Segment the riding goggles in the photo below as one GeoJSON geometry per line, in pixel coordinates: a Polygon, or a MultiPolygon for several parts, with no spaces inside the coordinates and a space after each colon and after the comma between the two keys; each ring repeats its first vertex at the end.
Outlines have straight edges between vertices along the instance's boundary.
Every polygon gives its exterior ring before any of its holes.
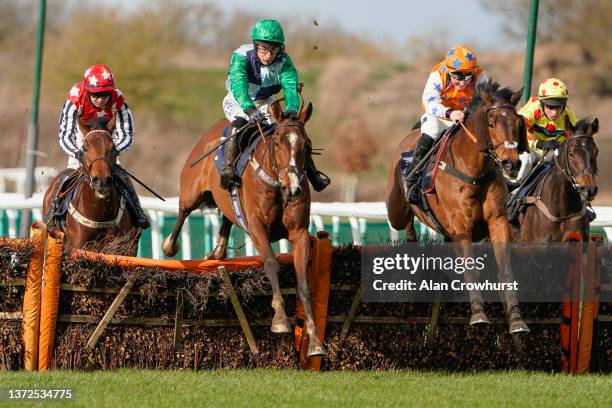
{"type": "Polygon", "coordinates": [[[456,72],[450,72],[450,76],[454,79],[460,81],[466,80],[468,81],[472,79],[473,73],[471,72],[464,72],[458,71],[456,72]]]}
{"type": "Polygon", "coordinates": [[[97,93],[89,92],[88,90],[87,94],[91,97],[96,98],[106,98],[111,96],[112,95],[112,91],[101,92],[97,93]]]}

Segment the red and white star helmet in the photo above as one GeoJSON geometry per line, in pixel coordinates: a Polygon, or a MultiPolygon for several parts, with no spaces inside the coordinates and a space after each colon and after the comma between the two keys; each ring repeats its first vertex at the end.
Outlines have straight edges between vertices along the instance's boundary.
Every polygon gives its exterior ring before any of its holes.
{"type": "Polygon", "coordinates": [[[102,64],[95,64],[86,70],[84,74],[84,78],[83,82],[85,90],[91,93],[95,93],[111,91],[115,89],[113,76],[109,68],[102,64]]]}

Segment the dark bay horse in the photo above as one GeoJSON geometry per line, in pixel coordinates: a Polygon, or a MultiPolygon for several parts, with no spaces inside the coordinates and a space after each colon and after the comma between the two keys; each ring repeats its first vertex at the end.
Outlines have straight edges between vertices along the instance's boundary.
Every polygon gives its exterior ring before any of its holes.
{"type": "MultiPolygon", "coordinates": [[[[126,203],[113,182],[113,174],[118,153],[111,135],[108,124],[102,120],[97,120],[88,125],[79,122],[79,126],[84,136],[82,149],[83,153],[80,159],[80,167],[74,171],[68,186],[62,194],[68,191],[74,190],[66,215],[65,225],[66,241],[68,245],[74,248],[82,248],[89,243],[99,243],[119,237],[128,237],[130,242],[126,247],[120,249],[121,253],[127,255],[135,255],[137,250],[137,243],[140,236],[140,230],[134,229],[126,203]]],[[[45,194],[43,205],[43,213],[47,214],[53,198],[52,193],[61,177],[61,173],[51,183],[45,194]]]]}
{"type": "MultiPolygon", "coordinates": [[[[462,244],[464,257],[471,256],[470,244],[489,237],[494,245],[499,282],[513,282],[508,249],[505,244],[511,242],[510,227],[506,210],[507,189],[500,169],[515,177],[519,167],[519,153],[527,149],[526,137],[522,120],[514,109],[523,91],[512,92],[507,88],[500,89],[497,83],[489,81],[477,88],[467,113],[464,128],[459,128],[451,138],[447,148],[441,159],[446,168],[452,167],[457,172],[439,171],[434,183],[435,191],[426,197],[427,202],[448,240],[462,244]]],[[[415,147],[420,130],[415,130],[403,140],[395,151],[386,191],[386,203],[389,221],[396,230],[405,229],[408,241],[417,241],[414,226],[414,214],[423,222],[435,229],[435,225],[421,206],[412,205],[406,202],[400,166],[401,153],[415,147]]],[[[521,318],[516,291],[505,291],[509,329],[512,334],[530,330],[521,318]]],[[[470,325],[490,322],[484,312],[482,296],[479,291],[469,291],[472,316],[470,320],[470,325]]],[[[478,273],[474,270],[465,273],[466,282],[478,281],[478,273]]]]}
{"type": "MultiPolygon", "coordinates": [[[[277,124],[273,134],[262,139],[254,150],[251,161],[242,175],[242,186],[238,191],[248,232],[257,250],[262,257],[265,272],[271,284],[273,293],[272,306],[275,312],[271,327],[272,332],[284,333],[291,332],[291,323],[285,312],[278,279],[279,265],[270,243],[287,237],[292,245],[299,299],[304,307],[306,331],[309,337],[308,356],[314,356],[327,354],[317,332],[313,317],[310,292],[307,281],[307,265],[309,257],[310,245],[308,230],[311,200],[308,182],[304,174],[306,130],[304,126],[312,114],[312,105],[301,111],[297,120],[285,117],[278,102],[270,105],[270,112],[277,124]]],[[[191,162],[217,143],[225,127],[230,123],[223,119],[204,133],[188,157],[181,173],[178,217],[171,234],[164,241],[162,248],[165,256],[174,256],[179,250],[178,237],[184,221],[191,212],[202,206],[218,208],[223,215],[219,240],[213,252],[206,257],[209,259],[224,259],[232,224],[240,225],[232,207],[232,202],[229,192],[220,187],[220,175],[215,168],[214,153],[192,166],[191,162]]]]}
{"type": "Polygon", "coordinates": [[[573,126],[566,117],[565,130],[566,139],[558,149],[558,154],[548,153],[554,157],[554,167],[536,184],[533,194],[525,198],[526,206],[524,211],[517,216],[518,223],[517,240],[523,242],[567,242],[571,233],[580,233],[586,240],[589,233],[589,218],[587,212],[587,206],[595,197],[597,193],[595,178],[597,171],[597,160],[598,150],[593,135],[599,130],[599,122],[597,118],[593,120],[583,119],[573,126]]]}

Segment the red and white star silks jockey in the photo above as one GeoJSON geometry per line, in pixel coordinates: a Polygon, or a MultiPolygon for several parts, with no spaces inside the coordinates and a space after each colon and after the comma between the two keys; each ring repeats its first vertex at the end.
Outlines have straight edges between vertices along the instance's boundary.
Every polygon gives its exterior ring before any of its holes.
{"type": "MultiPolygon", "coordinates": [[[[60,173],[56,188],[53,194],[53,203],[57,201],[58,194],[63,188],[65,182],[74,176],[74,170],[80,167],[79,158],[82,152],[84,136],[78,123],[79,121],[88,126],[92,121],[102,118],[108,123],[112,123],[109,129],[114,128],[112,138],[120,155],[132,145],[134,128],[132,115],[123,95],[115,86],[113,76],[109,68],[101,64],[96,64],[85,71],[83,81],[75,84],[68,93],[67,99],[60,113],[59,143],[61,147],[69,156],[67,168],[60,173]]],[[[119,164],[117,159],[117,164],[114,168],[114,178],[127,201],[133,224],[137,227],[144,229],[149,228],[149,222],[141,206],[130,176],[119,164]]]]}
{"type": "Polygon", "coordinates": [[[79,163],[76,157],[81,150],[84,136],[77,125],[79,118],[85,125],[95,119],[103,117],[109,121],[116,116],[116,123],[113,138],[120,155],[132,145],[134,128],[133,117],[122,93],[114,87],[112,74],[108,68],[101,64],[97,64],[88,69],[85,73],[83,82],[76,83],[70,90],[60,115],[59,142],[61,147],[69,155],[68,168],[78,168],[79,163]]]}

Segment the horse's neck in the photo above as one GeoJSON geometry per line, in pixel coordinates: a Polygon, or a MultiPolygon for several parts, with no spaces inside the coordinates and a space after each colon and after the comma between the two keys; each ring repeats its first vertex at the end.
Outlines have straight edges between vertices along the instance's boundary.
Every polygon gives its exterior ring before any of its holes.
{"type": "Polygon", "coordinates": [[[579,211],[582,207],[582,200],[579,193],[573,187],[571,182],[563,173],[558,164],[551,170],[549,178],[544,178],[542,182],[544,182],[542,193],[542,198],[546,203],[550,203],[549,205],[553,214],[561,217],[579,211]]]}
{"type": "Polygon", "coordinates": [[[486,171],[490,161],[484,153],[488,146],[487,132],[486,123],[483,116],[483,112],[476,111],[468,116],[464,124],[465,128],[478,140],[475,143],[468,135],[466,131],[462,128],[457,131],[458,133],[454,139],[449,152],[456,168],[472,176],[480,176],[486,171]]]}

